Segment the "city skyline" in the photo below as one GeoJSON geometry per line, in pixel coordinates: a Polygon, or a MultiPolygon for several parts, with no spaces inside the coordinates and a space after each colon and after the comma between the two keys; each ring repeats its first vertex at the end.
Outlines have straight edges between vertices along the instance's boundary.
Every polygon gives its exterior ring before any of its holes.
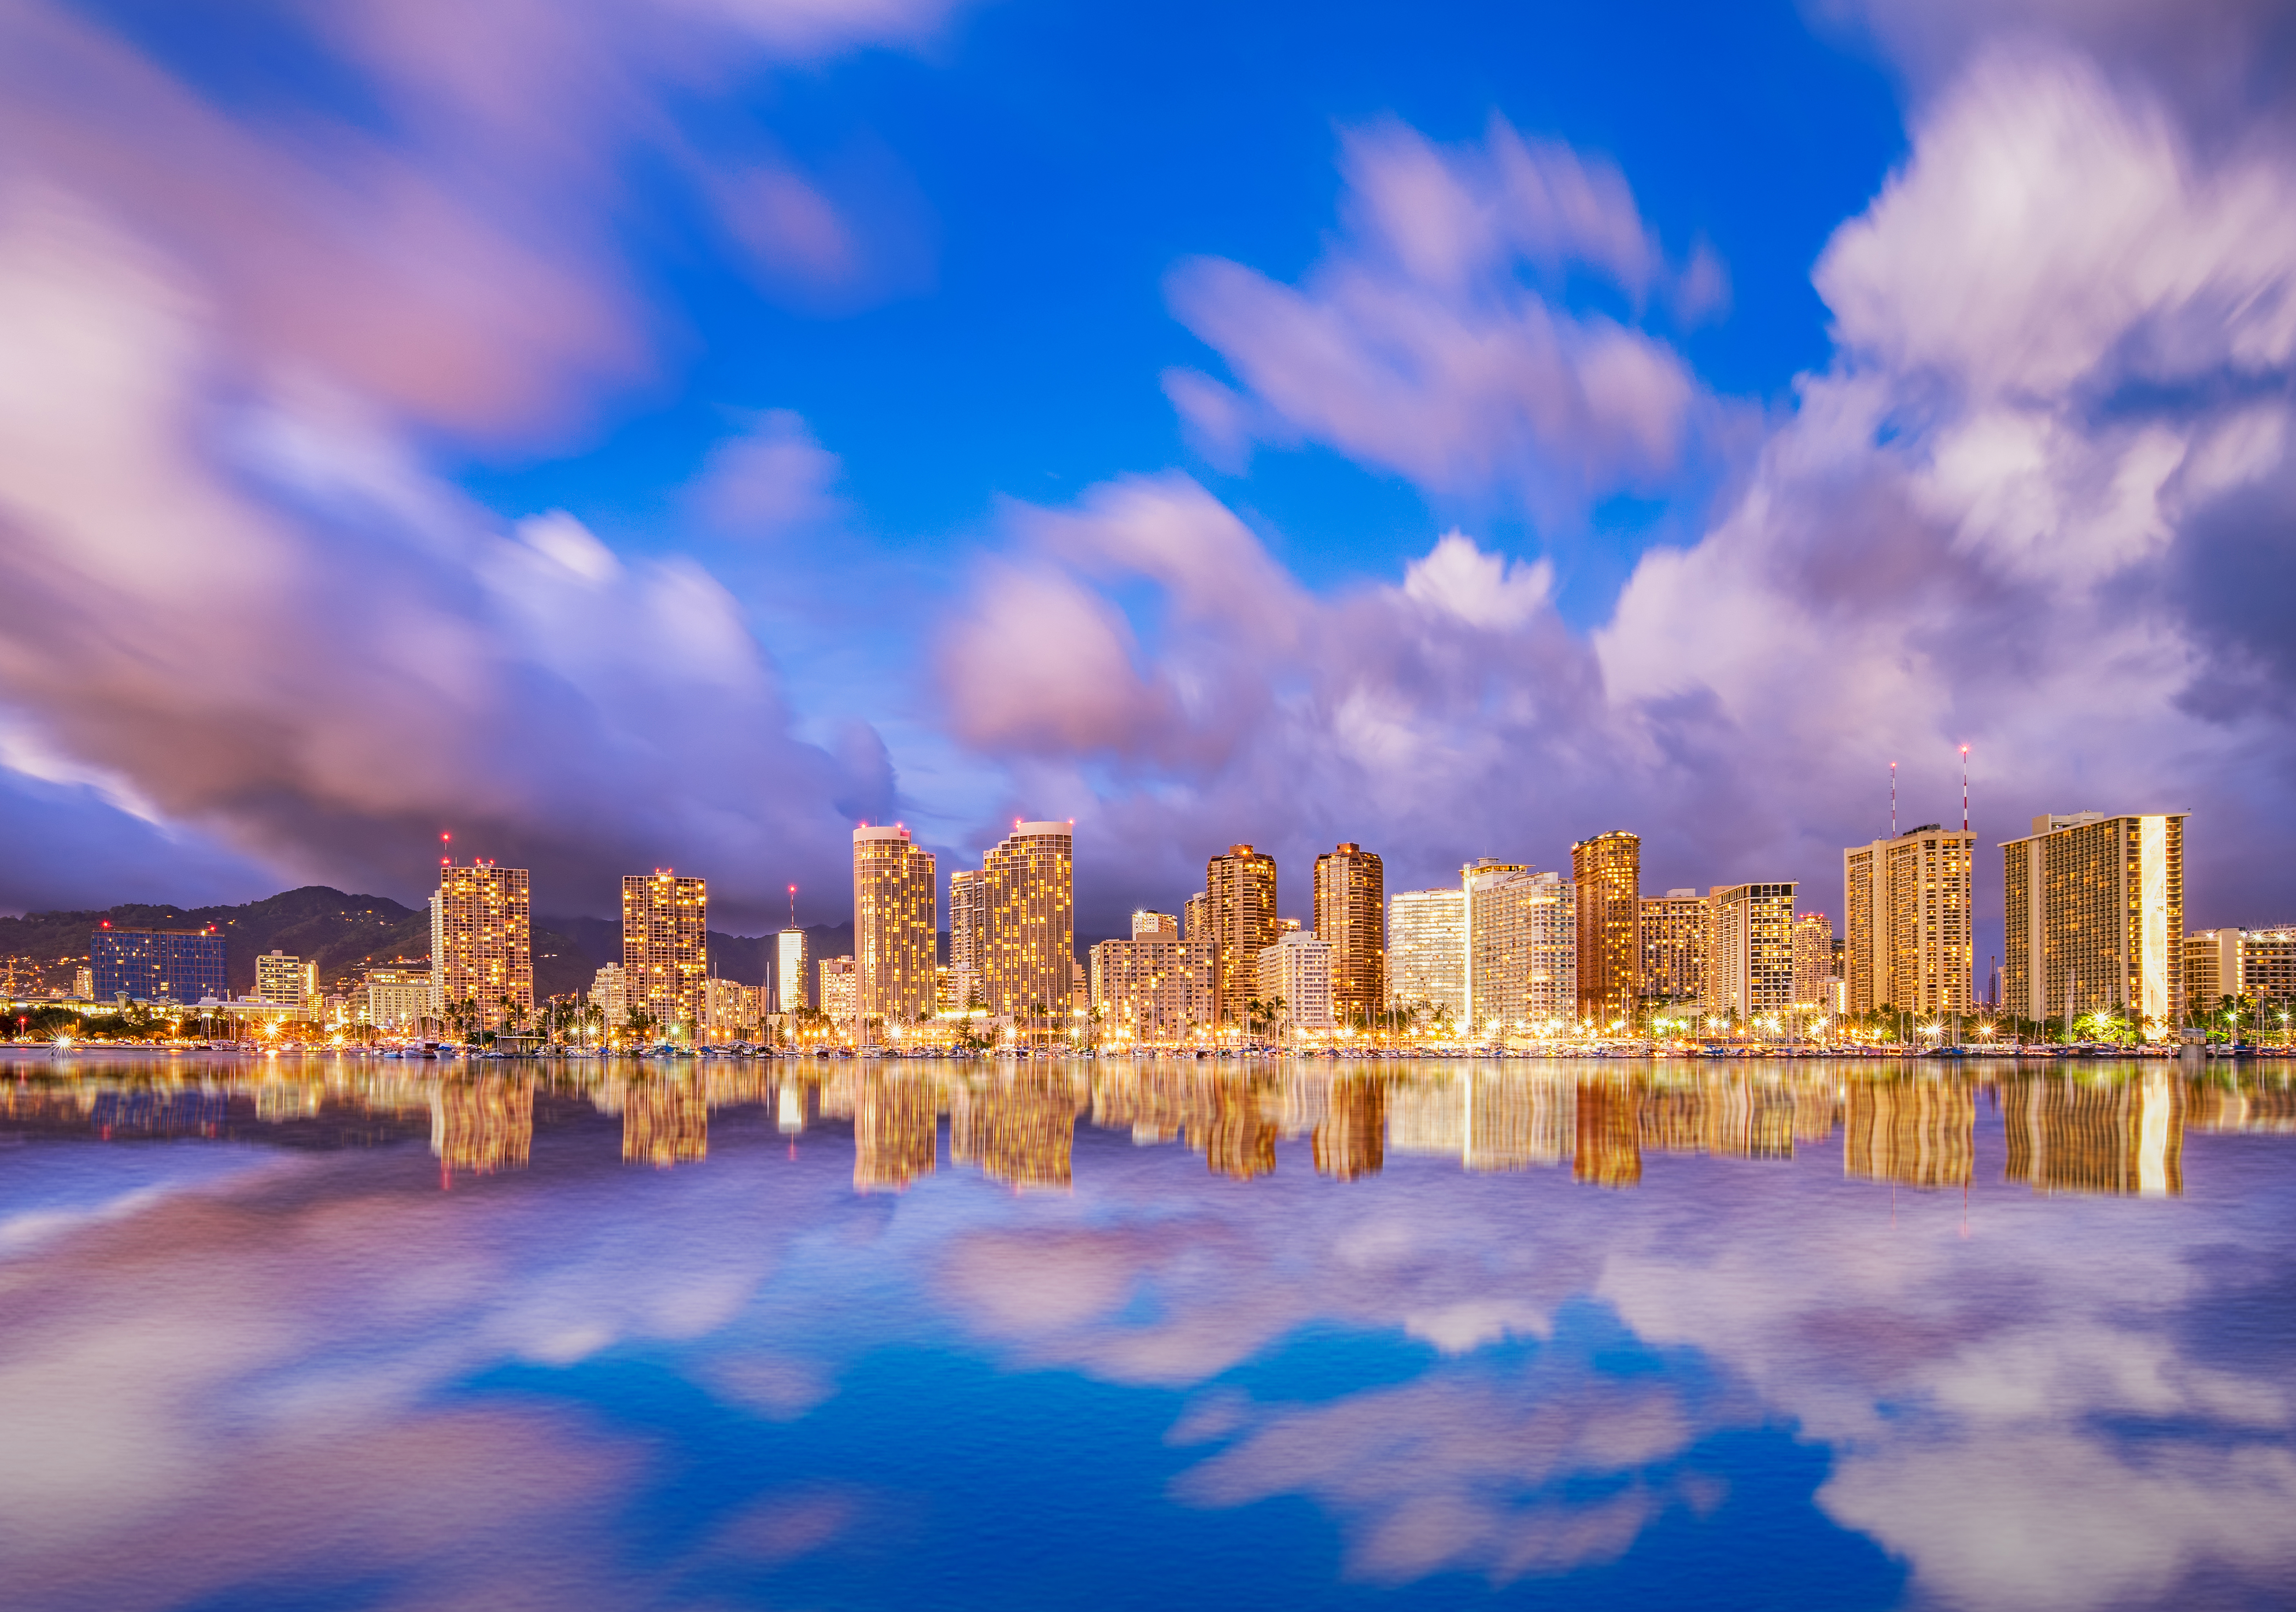
{"type": "MultiPolygon", "coordinates": [[[[2189,897],[2209,922],[2275,922],[2296,904],[2280,822],[2295,752],[2286,548],[2289,335],[2266,316],[2296,282],[2289,174],[2255,63],[2274,59],[2248,12],[2183,31],[2168,6],[1964,8],[1916,29],[1880,7],[1768,8],[1734,20],[1641,3],[1557,22],[1480,4],[1431,7],[1380,57],[1300,55],[1280,19],[1177,70],[1197,114],[1160,145],[1114,39],[1177,25],[1116,7],[1070,30],[1041,0],[845,9],[777,31],[775,8],[678,7],[641,42],[625,8],[375,32],[302,29],[267,11],[234,33],[35,0],[0,37],[39,92],[0,105],[31,199],[0,217],[0,331],[43,384],[0,407],[0,910],[250,896],[311,881],[418,899],[410,841],[442,826],[598,917],[629,867],[709,867],[716,910],[750,933],[838,885],[852,823],[903,821],[934,855],[974,866],[1016,811],[1074,822],[1084,929],[1113,935],[1219,844],[1251,842],[1293,868],[1345,839],[1380,848],[1390,889],[1428,888],[1478,855],[1533,861],[1618,822],[1637,824],[1649,889],[1770,880],[1822,888],[1840,851],[1907,822],[1957,822],[1964,745],[1980,834],[2067,808],[2195,814],[2189,897]],[[1013,119],[1013,73],[1075,92],[1064,140],[1013,119]],[[1687,78],[1638,70],[1646,37],[1699,39],[1687,78]],[[1956,227],[2007,196],[2001,228],[1956,227]]],[[[2001,953],[1999,896],[1980,870],[1973,952],[2001,953]]]]}

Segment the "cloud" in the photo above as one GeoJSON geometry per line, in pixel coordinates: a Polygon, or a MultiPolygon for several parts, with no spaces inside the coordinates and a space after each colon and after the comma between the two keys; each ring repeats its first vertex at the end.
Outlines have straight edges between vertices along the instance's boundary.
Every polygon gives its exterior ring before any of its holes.
{"type": "Polygon", "coordinates": [[[1238,388],[1188,370],[1168,372],[1165,390],[1216,462],[1235,463],[1250,442],[1317,442],[1442,495],[1505,495],[1550,520],[1573,517],[1587,500],[1622,487],[1649,486],[1682,467],[1701,405],[1701,390],[1672,348],[1636,323],[1654,297],[1692,319],[1710,313],[1726,295],[1719,263],[1703,248],[1683,271],[1672,269],[1616,167],[1554,143],[1528,141],[1496,117],[1482,143],[1444,149],[1394,121],[1351,131],[1343,143],[1345,233],[1294,288],[1226,259],[1193,258],[1173,270],[1167,288],[1175,315],[1225,360],[1238,388]],[[1613,312],[1576,306],[1570,276],[1591,276],[1620,305],[1613,312]]]}
{"type": "MultiPolygon", "coordinates": [[[[2241,854],[2295,772],[2283,605],[2296,571],[2296,172],[2266,148],[2194,146],[2167,106],[2077,57],[2024,46],[1985,54],[1923,105],[1906,162],[1825,248],[1815,278],[1833,317],[1834,358],[1804,377],[1698,540],[1645,551],[1601,624],[1576,633],[1554,612],[1551,572],[1446,533],[1391,584],[1308,593],[1241,520],[1208,513],[1193,483],[1130,481],[1088,495],[1072,511],[1015,522],[1012,562],[1120,600],[1138,634],[1127,675],[1137,687],[1176,691],[1154,716],[1094,730],[1093,743],[1126,762],[1070,804],[1086,846],[1160,844],[1156,876],[1183,880],[1209,847],[1249,836],[1296,863],[1340,837],[1382,850],[1394,882],[1445,877],[1465,856],[1502,853],[1554,866],[1572,839],[1616,825],[1640,829],[1652,883],[1800,878],[1807,906],[1832,907],[1841,847],[1877,831],[1887,763],[1906,760],[1915,813],[1944,816],[1958,746],[1969,743],[1982,832],[2079,801],[2109,810],[2194,810],[2193,912],[2296,901],[2296,882],[2241,854]],[[1175,528],[1218,533],[1234,573],[1226,594],[1134,549],[1116,503],[1157,503],[1175,528]],[[1207,594],[1241,601],[1225,617],[1188,603],[1207,594]]],[[[1466,160],[1390,132],[1351,192],[1342,274],[1371,274],[1372,242],[1412,227],[1377,273],[1424,288],[1457,285],[1511,251],[1599,262],[1622,288],[1662,283],[1664,258],[1593,178],[1538,209],[1510,198],[1486,149],[1477,185],[1436,183],[1466,160]]],[[[1260,409],[1268,394],[1246,380],[1221,407],[1260,409]]],[[[1172,900],[1141,879],[1109,898],[1172,900]]],[[[990,754],[1010,754],[996,732],[964,731],[990,754]]],[[[1336,409],[1355,394],[1334,380],[1315,389],[1336,409]]]]}
{"type": "Polygon", "coordinates": [[[670,556],[625,564],[569,515],[543,515],[508,533],[408,460],[395,436],[339,395],[217,386],[233,357],[192,282],[110,219],[51,191],[0,197],[0,332],[19,359],[0,388],[0,572],[17,607],[0,628],[0,698],[42,747],[128,783],[166,821],[204,828],[276,867],[396,887],[413,840],[451,821],[463,842],[562,882],[707,854],[726,865],[758,865],[770,836],[804,855],[832,856],[832,763],[791,738],[776,683],[729,595],[693,562],[670,556]],[[665,793],[659,781],[705,753],[702,785],[665,793]]]}
{"type": "Polygon", "coordinates": [[[842,468],[837,456],[822,446],[801,417],[791,410],[773,410],[762,414],[747,433],[713,447],[690,495],[706,520],[722,531],[746,537],[775,536],[826,523],[840,515],[844,507],[833,490],[842,468]]]}
{"type": "MultiPolygon", "coordinates": [[[[207,94],[100,25],[33,0],[0,18],[0,579],[14,607],[0,630],[0,718],[11,765],[99,790],[189,844],[212,841],[282,877],[408,892],[412,847],[451,823],[475,851],[535,867],[541,900],[583,907],[627,867],[707,863],[732,897],[840,864],[839,802],[893,798],[883,747],[865,766],[798,740],[775,675],[727,591],[690,558],[624,558],[567,512],[481,510],[431,468],[432,448],[546,444],[583,421],[605,392],[647,378],[652,332],[611,232],[624,152],[645,144],[706,198],[722,174],[764,160],[818,196],[867,190],[867,204],[824,201],[814,222],[847,238],[837,258],[784,216],[740,225],[793,296],[854,298],[908,274],[881,254],[901,192],[880,152],[805,177],[784,159],[698,143],[680,117],[763,67],[870,45],[915,45],[942,24],[947,4],[709,6],[353,4],[279,19],[283,37],[375,97],[356,123],[284,86],[267,119],[207,94]]],[[[836,462],[793,413],[771,413],[713,461],[703,490],[712,516],[751,535],[831,520],[836,462]]]]}
{"type": "Polygon", "coordinates": [[[1704,1419],[1685,1416],[1670,1385],[1573,1380],[1566,1390],[1543,1370],[1515,1381],[1497,1372],[1444,1373],[1390,1389],[1357,1393],[1327,1403],[1270,1408],[1226,1449],[1182,1475],[1174,1486],[1180,1499],[1203,1506],[1238,1506],[1284,1494],[1302,1493],[1346,1518],[1352,1536],[1349,1564],[1353,1575],[1404,1583],[1443,1570],[1479,1570],[1497,1584],[1530,1574],[1556,1574],[1619,1558],[1667,1502],[1665,1493],[1616,1481],[1678,1457],[1704,1419]]]}
{"type": "Polygon", "coordinates": [[[1867,37],[1907,74],[1917,94],[1926,96],[1952,85],[1972,61],[2005,44],[2087,56],[2117,77],[2144,84],[2175,105],[2180,118],[2209,138],[2240,137],[2264,121],[2289,134],[2285,88],[2296,55],[2296,20],[2280,0],[1947,0],[1917,7],[1889,4],[1886,0],[1808,0],[1806,8],[1824,24],[1867,37]]]}

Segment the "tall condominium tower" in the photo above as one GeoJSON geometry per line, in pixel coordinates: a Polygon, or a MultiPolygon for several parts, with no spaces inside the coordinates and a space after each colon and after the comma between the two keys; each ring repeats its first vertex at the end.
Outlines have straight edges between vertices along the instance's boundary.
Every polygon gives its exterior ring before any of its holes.
{"type": "Polygon", "coordinates": [[[1064,822],[1022,822],[987,855],[981,871],[986,890],[987,918],[983,961],[983,993],[988,1010],[995,1015],[1037,1019],[1039,1014],[1052,1016],[1037,1023],[1065,1022],[1074,969],[1073,825],[1064,822]]]}
{"type": "Polygon", "coordinates": [[[1190,940],[1213,940],[1209,898],[1203,892],[1197,892],[1188,896],[1183,905],[1183,937],[1190,940]]]}
{"type": "Polygon", "coordinates": [[[1702,1004],[1707,988],[1707,952],[1710,925],[1706,900],[1693,888],[1669,888],[1663,896],[1644,897],[1640,903],[1641,992],[1649,998],[1679,1003],[1702,1004]]]}
{"type": "Polygon", "coordinates": [[[1708,1011],[1750,1019],[1786,1009],[1794,1001],[1794,882],[1712,886],[1708,896],[1710,919],[1708,1011]]]}
{"type": "Polygon", "coordinates": [[[1398,892],[1390,897],[1387,934],[1388,1001],[1392,1008],[1406,1012],[1424,1009],[1442,1011],[1456,1026],[1464,1021],[1468,1008],[1465,988],[1465,891],[1456,887],[1398,892]]]}
{"type": "Polygon", "coordinates": [[[2004,844],[2005,913],[2004,1007],[2012,1016],[2030,1019],[2127,1008],[2164,1034],[2183,1009],[2182,963],[2185,822],[2187,814],[2105,815],[2092,812],[2036,816],[2030,835],[2004,844]]]}
{"type": "Polygon", "coordinates": [[[1833,1004],[1831,986],[1833,979],[1834,939],[1831,922],[1824,913],[1809,912],[1797,916],[1792,929],[1793,1001],[1797,1006],[1830,1008],[1833,1004]]]}
{"type": "Polygon", "coordinates": [[[1282,933],[1277,911],[1277,873],[1274,857],[1256,851],[1250,844],[1237,844],[1208,860],[1205,893],[1207,915],[1215,944],[1218,1016],[1226,1022],[1242,1022],[1248,1001],[1257,993],[1258,954],[1282,933]]]}
{"type": "Polygon", "coordinates": [[[1933,823],[1844,852],[1844,954],[1848,1011],[1863,1014],[1886,1006],[1923,1015],[1967,1012],[1972,987],[1973,834],[1933,823]]]}
{"type": "Polygon", "coordinates": [[[985,1002],[984,971],[988,921],[987,889],[984,872],[977,870],[954,870],[949,883],[949,917],[951,988],[953,1006],[963,1011],[985,1002]]]}
{"type": "Polygon", "coordinates": [[[657,1021],[659,1031],[692,1038],[698,1034],[708,970],[706,880],[697,877],[677,877],[670,870],[657,870],[651,875],[626,875],[622,881],[623,961],[627,1002],[657,1021]]]}
{"type": "Polygon", "coordinates": [[[515,1013],[531,1014],[533,1004],[529,871],[499,868],[490,862],[476,861],[465,866],[442,861],[438,890],[431,899],[431,1011],[435,1016],[454,1012],[456,1004],[470,1002],[480,1026],[500,1030],[515,1013]]]}
{"type": "Polygon", "coordinates": [[[1320,855],[1314,864],[1314,934],[1332,948],[1332,1011],[1341,1024],[1374,1016],[1382,1005],[1384,966],[1384,908],[1383,870],[1381,858],[1353,842],[1341,842],[1334,851],[1320,855]]]}
{"type": "Polygon", "coordinates": [[[1577,986],[1579,1011],[1601,1022],[1632,1012],[1639,989],[1640,938],[1639,838],[1630,831],[1612,831],[1572,845],[1573,880],[1577,903],[1577,986]]]}
{"type": "Polygon", "coordinates": [[[791,1014],[807,1006],[809,948],[808,934],[793,922],[777,934],[775,958],[775,1011],[791,1014]]]}
{"type": "Polygon", "coordinates": [[[914,845],[906,827],[859,827],[852,832],[856,987],[859,1015],[896,1023],[913,1023],[932,1017],[938,927],[936,922],[937,865],[933,854],[914,845]]]}

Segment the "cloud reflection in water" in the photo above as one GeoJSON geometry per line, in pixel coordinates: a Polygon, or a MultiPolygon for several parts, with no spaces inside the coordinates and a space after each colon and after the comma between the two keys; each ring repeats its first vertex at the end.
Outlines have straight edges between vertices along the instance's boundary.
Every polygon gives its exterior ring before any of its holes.
{"type": "MultiPolygon", "coordinates": [[[[1907,1565],[1915,1598],[1973,1608],[2168,1604],[2196,1591],[2263,1605],[2296,1566],[2286,1319],[2227,1350],[2210,1338],[2296,1289],[2286,1223],[2291,1105],[2276,1072],[2243,1092],[2150,1076],[1883,1081],[1816,1066],[1629,1079],[1521,1066],[1420,1069],[1402,1080],[1103,1066],[915,1073],[849,1065],[783,1091],[754,1071],[552,1084],[226,1073],[198,1104],[151,1101],[147,1071],[14,1084],[0,1126],[29,1140],[0,1174],[0,1220],[44,1214],[42,1234],[0,1251],[0,1550],[28,1606],[172,1606],[275,1584],[368,1584],[381,1605],[555,1604],[679,1603],[727,1561],[767,1573],[832,1559],[875,1502],[840,1472],[783,1469],[750,1494],[680,1490],[682,1451],[857,1415],[840,1382],[884,1349],[922,1349],[1006,1372],[1024,1420],[1048,1371],[1165,1403],[1166,1442],[1093,1448],[1164,1494],[1161,1510],[1124,1520],[1185,1548],[1193,1530],[1289,1496],[1338,1525],[1341,1574],[1406,1600],[1448,1573],[1553,1581],[1672,1547],[1660,1518],[1726,1527],[1751,1473],[1729,1439],[1769,1428],[1831,1456],[1808,1530],[1852,1529],[1907,1565]],[[174,1183],[127,1136],[165,1136],[189,1114],[193,1149],[292,1141],[234,1172],[186,1165],[174,1183]],[[693,1537],[641,1572],[628,1559],[633,1504],[671,1493],[698,1516],[693,1537]],[[715,1406],[702,1425],[634,1429],[624,1402],[662,1369],[715,1406]],[[59,1206],[46,1160],[135,1159],[117,1200],[59,1206]],[[101,1108],[115,1146],[66,1154],[101,1108]]],[[[1736,1560],[1751,1583],[1790,1542],[1748,1539],[1736,1560]]],[[[952,1448],[951,1473],[993,1457],[952,1448]]]]}

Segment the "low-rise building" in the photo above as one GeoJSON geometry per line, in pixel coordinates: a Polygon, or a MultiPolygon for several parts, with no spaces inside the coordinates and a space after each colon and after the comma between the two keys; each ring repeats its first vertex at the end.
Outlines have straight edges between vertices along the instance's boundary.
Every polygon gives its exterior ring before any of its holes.
{"type": "Polygon", "coordinates": [[[1179,1043],[1212,1032],[1217,1027],[1216,949],[1209,937],[1182,939],[1177,921],[1168,914],[1143,911],[1133,915],[1131,938],[1097,942],[1089,953],[1090,1005],[1098,1014],[1102,1037],[1150,1043],[1179,1043]]]}
{"type": "Polygon", "coordinates": [[[1280,999],[1283,1005],[1279,1017],[1294,1029],[1320,1033],[1334,1027],[1332,945],[1301,930],[1282,934],[1275,943],[1259,950],[1257,958],[1258,994],[1264,1002],[1280,999]]]}

